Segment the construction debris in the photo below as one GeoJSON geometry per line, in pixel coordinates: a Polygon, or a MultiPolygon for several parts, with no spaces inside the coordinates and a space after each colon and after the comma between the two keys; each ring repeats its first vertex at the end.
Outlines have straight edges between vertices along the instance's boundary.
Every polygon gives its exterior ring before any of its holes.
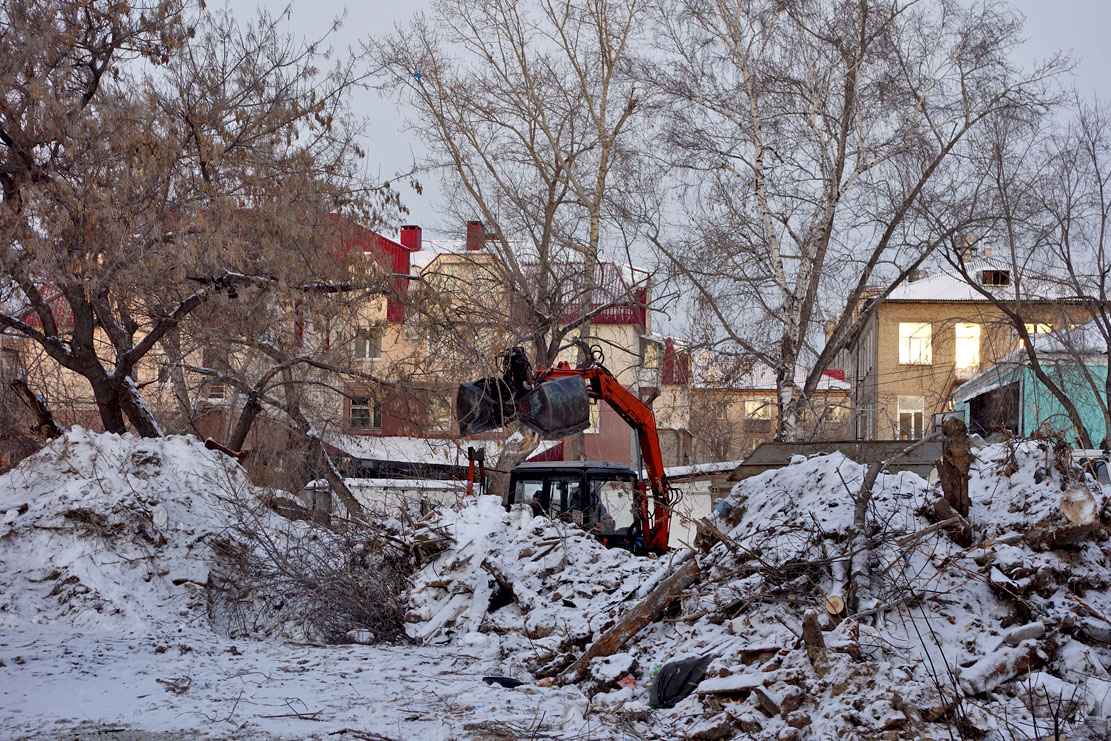
{"type": "MultiPolygon", "coordinates": [[[[1053,727],[1076,738],[1104,738],[1111,721],[1111,515],[1107,490],[1067,460],[1052,441],[1014,440],[977,449],[967,471],[968,516],[963,516],[938,487],[910,473],[885,474],[836,454],[810,457],[742,482],[698,526],[700,548],[648,559],[605,547],[580,528],[484,497],[458,510],[437,511],[418,522],[379,522],[369,529],[326,527],[276,514],[275,508],[304,517],[294,501],[275,503],[275,493],[252,488],[234,460],[183,437],[152,441],[71,431],[0,480],[0,624],[67,622],[139,631],[177,622],[203,623],[243,639],[268,635],[365,644],[389,638],[389,621],[375,625],[372,610],[392,615],[421,652],[454,651],[484,662],[473,682],[493,677],[502,697],[558,697],[563,716],[545,720],[546,735],[573,735],[590,719],[604,718],[616,735],[640,738],[866,739],[1037,738],[1053,727]],[[242,566],[267,560],[276,571],[311,563],[329,578],[263,590],[242,566]],[[293,621],[287,610],[312,604],[315,621],[293,621]],[[408,591],[378,598],[386,578],[396,578],[408,591]],[[396,556],[415,573],[377,570],[396,556]],[[227,620],[235,603],[252,616],[251,624],[227,620]],[[245,538],[254,527],[276,548],[245,538]],[[324,598],[344,598],[346,612],[324,598]]],[[[200,696],[197,683],[181,697],[200,696]]]]}
{"type": "Polygon", "coordinates": [[[697,526],[702,550],[651,560],[602,549],[585,534],[518,509],[508,514],[494,501],[445,516],[444,526],[459,542],[416,576],[409,635],[432,642],[493,640],[516,678],[577,685],[591,697],[591,710],[618,713],[644,738],[947,738],[958,735],[1035,736],[1047,707],[1046,690],[1071,693],[1054,707],[1070,709],[1069,729],[1101,728],[1111,710],[1111,622],[1111,551],[1106,544],[1107,494],[1094,480],[1060,461],[1048,441],[1013,441],[981,448],[968,462],[966,488],[953,498],[913,474],[875,472],[862,529],[858,515],[867,468],[837,454],[795,460],[788,467],[745,480],[697,526]],[[683,675],[689,685],[661,700],[675,666],[699,668],[683,675]],[[663,708],[675,706],[647,723],[643,711],[650,703],[663,708]],[[1028,678],[1037,675],[1041,700],[1033,697],[1028,678]],[[967,492],[967,518],[957,508],[967,492]],[[629,683],[617,685],[618,672],[627,672],[629,683]]]}

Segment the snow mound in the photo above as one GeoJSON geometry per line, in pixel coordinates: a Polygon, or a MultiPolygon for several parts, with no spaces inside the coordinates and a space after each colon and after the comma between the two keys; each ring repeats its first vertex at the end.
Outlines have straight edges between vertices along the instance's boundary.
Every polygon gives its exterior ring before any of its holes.
{"type": "Polygon", "coordinates": [[[195,438],[174,436],[160,439],[94,433],[75,427],[0,478],[0,510],[4,511],[0,535],[0,624],[14,624],[30,619],[41,623],[65,620],[79,626],[109,625],[136,631],[161,621],[194,621],[205,617],[209,573],[216,559],[213,546],[227,528],[227,502],[255,491],[242,468],[223,454],[205,449],[195,438]]]}
{"type": "Polygon", "coordinates": [[[497,497],[480,497],[474,506],[443,513],[439,528],[453,539],[454,545],[415,575],[411,592],[408,634],[411,638],[432,643],[462,640],[480,631],[501,635],[511,634],[535,647],[534,656],[550,657],[566,649],[568,641],[580,642],[602,628],[625,603],[667,571],[666,560],[656,561],[616,549],[607,549],[591,535],[570,524],[532,515],[526,506],[506,511],[497,497]]]}

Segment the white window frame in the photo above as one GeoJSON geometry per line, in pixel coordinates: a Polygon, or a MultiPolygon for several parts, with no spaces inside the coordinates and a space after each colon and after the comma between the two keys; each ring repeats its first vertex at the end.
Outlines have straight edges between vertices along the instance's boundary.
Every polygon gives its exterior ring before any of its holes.
{"type": "Polygon", "coordinates": [[[378,361],[382,359],[382,334],[379,329],[371,327],[363,327],[358,330],[352,344],[352,358],[357,361],[378,361]]]}
{"type": "Polygon", "coordinates": [[[922,438],[925,433],[925,400],[924,396],[908,395],[898,395],[897,400],[897,439],[917,440],[922,438]],[[903,415],[910,415],[910,431],[908,437],[904,437],[903,415]]]}
{"type": "Polygon", "coordinates": [[[899,365],[932,365],[932,324],[928,322],[899,322],[899,365]]]}
{"type": "Polygon", "coordinates": [[[354,397],[350,398],[348,421],[350,429],[380,430],[382,426],[382,410],[380,404],[374,399],[370,397],[354,397]],[[367,424],[356,424],[356,411],[357,407],[361,411],[365,408],[366,414],[367,424]]]}

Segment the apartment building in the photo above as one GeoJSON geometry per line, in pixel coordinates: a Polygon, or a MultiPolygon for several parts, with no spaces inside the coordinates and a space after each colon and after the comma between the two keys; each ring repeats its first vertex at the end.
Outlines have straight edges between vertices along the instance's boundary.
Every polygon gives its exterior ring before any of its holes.
{"type": "MultiPolygon", "coordinates": [[[[1012,325],[996,305],[952,271],[940,270],[932,273],[918,272],[876,305],[868,321],[850,341],[842,357],[851,389],[852,435],[861,440],[915,440],[933,431],[943,414],[953,408],[949,398],[956,387],[995,364],[1020,346],[1012,325]]],[[[992,258],[988,248],[983,255],[967,262],[969,274],[984,288],[1004,299],[1014,294],[1009,264],[992,258]]],[[[1046,300],[1028,300],[1016,305],[1027,320],[1026,329],[1032,334],[1043,334],[1068,327],[1067,305],[1046,300]]]]}

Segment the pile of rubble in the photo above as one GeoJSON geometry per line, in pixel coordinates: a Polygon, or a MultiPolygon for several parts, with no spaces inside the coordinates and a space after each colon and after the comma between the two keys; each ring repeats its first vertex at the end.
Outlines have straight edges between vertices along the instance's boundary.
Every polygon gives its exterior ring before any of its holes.
{"type": "Polygon", "coordinates": [[[222,635],[279,636],[301,640],[337,640],[372,623],[382,637],[401,636],[402,599],[409,563],[388,564],[383,538],[400,560],[424,546],[393,535],[387,526],[335,532],[296,518],[300,507],[272,490],[253,486],[236,460],[187,435],[152,439],[98,433],[74,427],[0,478],[0,625],[64,622],[82,627],[140,632],[184,625],[210,626],[222,635]]]}
{"type": "Polygon", "coordinates": [[[910,473],[877,474],[837,453],[805,459],[741,483],[699,526],[700,548],[655,560],[604,549],[586,535],[518,510],[507,514],[493,501],[445,517],[443,525],[458,532],[458,542],[420,572],[413,585],[408,633],[417,640],[484,643],[500,652],[506,672],[525,682],[576,685],[590,698],[590,709],[623,716],[631,733],[651,738],[721,738],[741,735],[758,739],[1036,737],[1064,727],[1078,738],[1105,738],[1111,711],[1111,607],[1108,495],[1049,441],[1010,441],[976,450],[967,479],[968,517],[953,509],[939,488],[910,473]]]}

